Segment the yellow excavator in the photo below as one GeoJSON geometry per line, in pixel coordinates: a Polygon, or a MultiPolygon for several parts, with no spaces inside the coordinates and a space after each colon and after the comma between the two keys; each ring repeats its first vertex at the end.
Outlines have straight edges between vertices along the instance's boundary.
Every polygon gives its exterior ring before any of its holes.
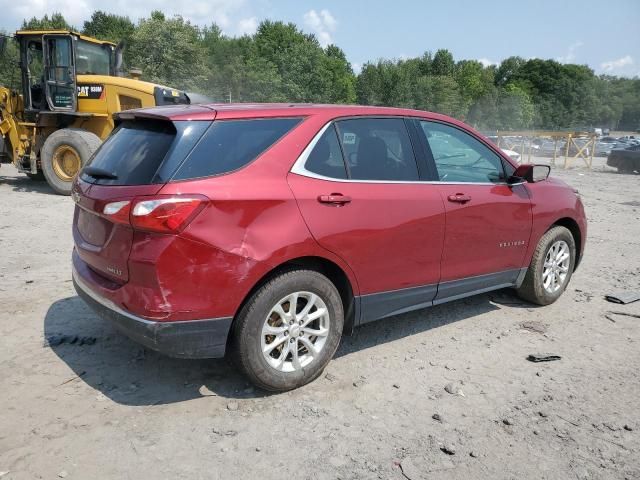
{"type": "MultiPolygon", "coordinates": [[[[0,85],[0,163],[12,163],[20,171],[32,178],[45,178],[54,191],[63,195],[70,195],[72,179],[114,128],[113,114],[123,110],[152,106],[191,103],[186,92],[139,80],[141,71],[130,71],[131,78],[126,78],[123,70],[122,47],[71,31],[48,30],[44,31],[18,31],[13,38],[19,45],[19,67],[21,75],[21,92],[0,85]]],[[[0,55],[10,38],[0,36],[0,55]]]]}

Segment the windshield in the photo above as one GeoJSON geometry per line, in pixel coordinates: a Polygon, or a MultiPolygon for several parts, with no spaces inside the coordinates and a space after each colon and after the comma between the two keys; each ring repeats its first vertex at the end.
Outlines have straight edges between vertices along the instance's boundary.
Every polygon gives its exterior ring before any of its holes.
{"type": "Polygon", "coordinates": [[[76,68],[77,74],[110,75],[111,49],[108,45],[102,45],[89,42],[82,40],[78,40],[76,46],[76,68]]]}

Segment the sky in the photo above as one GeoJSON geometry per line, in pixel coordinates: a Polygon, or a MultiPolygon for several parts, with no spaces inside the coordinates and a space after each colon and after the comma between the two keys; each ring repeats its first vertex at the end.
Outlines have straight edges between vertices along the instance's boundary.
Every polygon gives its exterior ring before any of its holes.
{"type": "Polygon", "coordinates": [[[149,14],[153,10],[160,10],[169,15],[178,14],[198,25],[218,24],[226,34],[233,36],[253,33],[261,20],[268,19],[295,23],[306,32],[314,33],[323,45],[334,43],[343,49],[357,73],[364,63],[382,58],[404,58],[420,56],[425,52],[445,48],[451,51],[456,59],[475,59],[487,64],[498,63],[507,57],[516,55],[526,58],[550,58],[566,63],[587,64],[598,73],[631,77],[640,75],[640,0],[539,0],[522,2],[502,0],[394,0],[328,0],[324,1],[294,0],[122,0],[0,0],[0,30],[12,31],[17,29],[24,18],[60,12],[79,29],[95,9],[128,16],[134,21],[149,14]]]}

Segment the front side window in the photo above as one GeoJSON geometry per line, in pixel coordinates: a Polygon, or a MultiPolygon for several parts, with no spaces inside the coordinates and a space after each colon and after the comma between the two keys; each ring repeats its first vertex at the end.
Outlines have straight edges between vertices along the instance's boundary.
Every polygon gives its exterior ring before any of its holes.
{"type": "Polygon", "coordinates": [[[506,179],[502,159],[492,150],[477,139],[457,128],[437,122],[420,121],[421,126],[431,150],[437,171],[439,180],[445,182],[476,183],[501,183],[506,179]]]}
{"type": "Polygon", "coordinates": [[[77,74],[102,75],[110,75],[111,47],[106,45],[97,44],[83,40],[78,40],[76,44],[76,66],[77,74]]]}
{"type": "Polygon", "coordinates": [[[403,119],[397,118],[361,118],[337,121],[336,125],[345,159],[348,164],[351,179],[356,180],[403,181],[415,181],[419,180],[418,170],[411,142],[403,119]]]}

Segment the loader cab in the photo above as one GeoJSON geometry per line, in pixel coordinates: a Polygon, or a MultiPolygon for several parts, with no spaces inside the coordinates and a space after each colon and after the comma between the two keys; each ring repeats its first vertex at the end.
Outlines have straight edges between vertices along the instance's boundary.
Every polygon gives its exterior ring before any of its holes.
{"type": "Polygon", "coordinates": [[[117,54],[115,45],[109,42],[102,42],[73,32],[59,31],[18,31],[16,37],[20,46],[20,60],[25,110],[26,117],[33,117],[41,112],[77,112],[77,75],[116,75],[115,61],[117,54]]]}

